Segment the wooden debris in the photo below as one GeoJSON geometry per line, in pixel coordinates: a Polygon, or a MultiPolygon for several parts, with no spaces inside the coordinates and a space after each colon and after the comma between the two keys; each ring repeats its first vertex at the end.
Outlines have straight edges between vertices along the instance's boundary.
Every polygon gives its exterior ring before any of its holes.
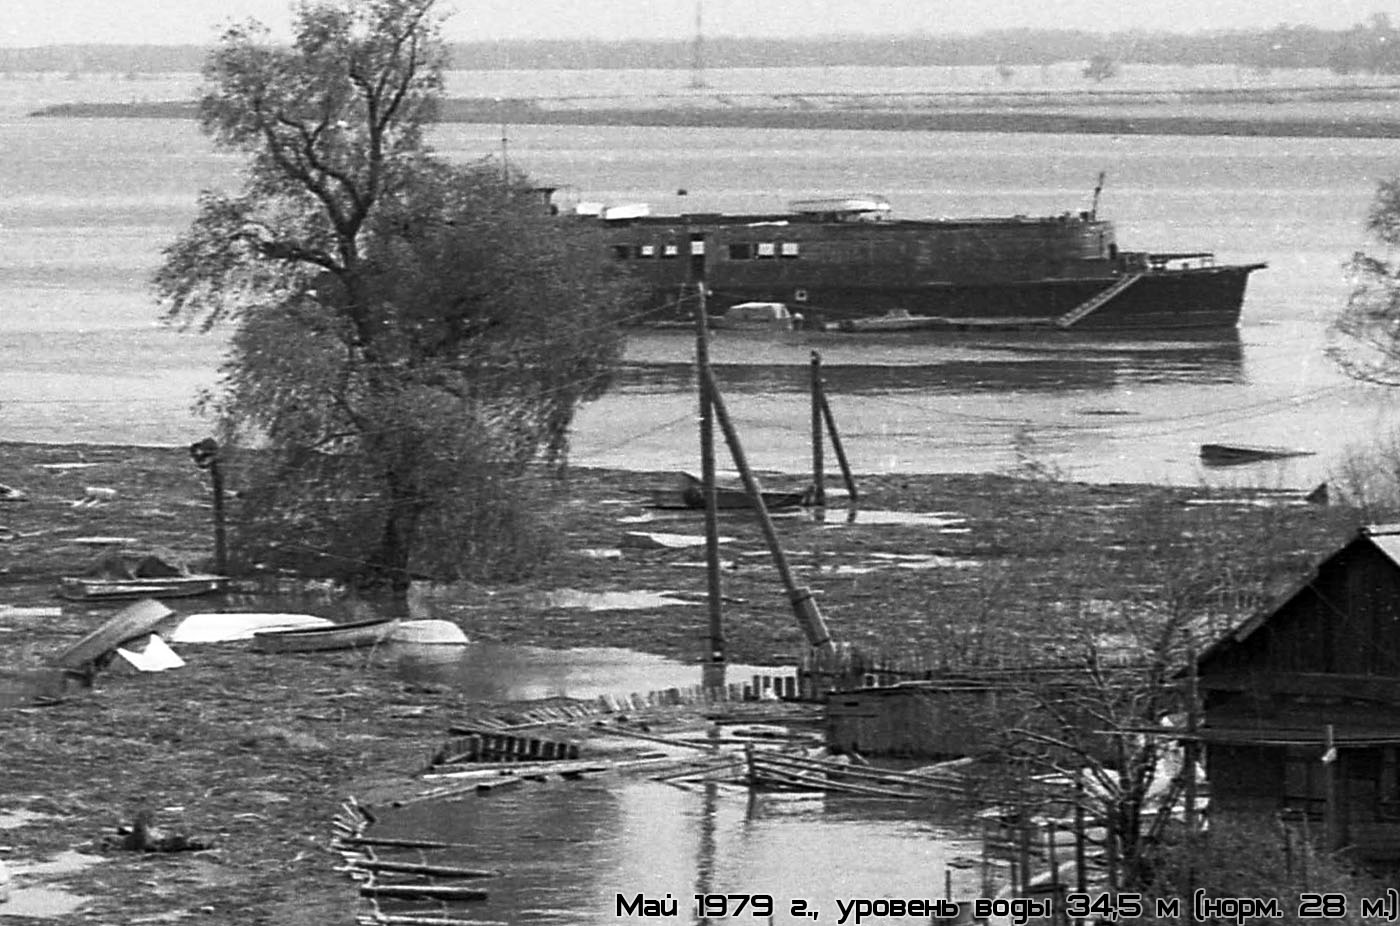
{"type": "Polygon", "coordinates": [[[210,848],[209,844],[183,833],[169,832],[154,825],[154,815],[149,809],[142,809],[136,814],[130,827],[118,827],[118,835],[122,837],[119,843],[120,848],[133,851],[150,852],[167,852],[202,851],[210,848]]]}
{"type": "Polygon", "coordinates": [[[60,654],[54,663],[61,668],[76,669],[92,664],[130,640],[148,635],[154,631],[157,625],[174,613],[169,608],[157,601],[147,598],[132,603],[121,610],[108,621],[60,654]]]}
{"type": "Polygon", "coordinates": [[[924,773],[917,775],[885,770],[827,759],[818,759],[758,750],[749,747],[746,751],[746,770],[750,785],[802,790],[840,791],[867,795],[905,798],[956,797],[965,794],[964,784],[954,776],[924,773]]]}
{"type": "Polygon", "coordinates": [[[454,727],[448,731],[454,737],[436,752],[430,760],[430,766],[450,765],[471,762],[523,762],[576,760],[579,756],[579,744],[536,737],[526,737],[459,727],[454,727]]]}
{"type": "Polygon", "coordinates": [[[377,873],[382,872],[419,875],[429,877],[453,880],[500,877],[499,871],[451,866],[433,865],[377,859],[372,857],[362,857],[352,863],[354,867],[367,871],[377,873]]]}
{"type": "Polygon", "coordinates": [[[447,885],[427,884],[389,884],[367,883],[359,886],[359,894],[364,897],[403,899],[423,899],[443,901],[472,902],[488,900],[488,892],[481,889],[447,885]]]}
{"type": "Polygon", "coordinates": [[[474,919],[466,920],[441,916],[428,916],[405,914],[378,913],[372,914],[362,914],[357,919],[357,923],[361,926],[420,926],[510,926],[502,921],[474,919]]]}
{"type": "Polygon", "coordinates": [[[432,850],[462,848],[473,848],[465,844],[439,841],[392,838],[385,838],[361,836],[348,836],[337,839],[339,843],[351,846],[365,846],[383,848],[427,849],[432,850]]]}

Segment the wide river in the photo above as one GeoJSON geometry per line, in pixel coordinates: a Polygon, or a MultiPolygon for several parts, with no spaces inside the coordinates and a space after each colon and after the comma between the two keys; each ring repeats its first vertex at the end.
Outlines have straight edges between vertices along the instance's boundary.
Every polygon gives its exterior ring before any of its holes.
{"type": "MultiPolygon", "coordinates": [[[[811,349],[823,354],[832,405],[854,467],[861,472],[998,471],[1027,459],[1086,480],[1255,483],[1303,488],[1336,474],[1349,455],[1392,430],[1393,392],[1350,382],[1326,357],[1327,325],[1347,297],[1346,261],[1367,243],[1362,224],[1377,181],[1400,170],[1392,141],[1355,140],[558,127],[506,126],[510,159],[542,182],[566,186],[583,199],[651,203],[656,210],[779,209],[789,199],[853,192],[881,192],[903,216],[1041,214],[1087,208],[1098,172],[1108,173],[1100,213],[1116,221],[1120,246],[1135,250],[1212,250],[1222,262],[1268,261],[1251,281],[1238,338],[1207,342],[1126,342],[1077,336],[794,335],[754,339],[720,335],[711,350],[751,460],[763,468],[801,473],[808,467],[806,372],[811,349]],[[1196,450],[1202,442],[1272,443],[1315,452],[1283,463],[1212,472],[1201,469],[1196,450]]],[[[223,336],[176,332],[159,326],[148,282],[162,250],[191,219],[200,189],[237,187],[240,160],[214,150],[193,124],[179,121],[43,119],[24,116],[29,107],[57,100],[172,95],[161,83],[103,87],[87,82],[12,80],[1,83],[0,170],[0,439],[180,444],[207,435],[210,425],[191,410],[198,390],[214,385],[223,336]]],[[[691,339],[684,333],[645,333],[632,337],[619,387],[578,414],[572,446],[575,462],[640,469],[696,467],[691,339]]],[[[447,125],[431,139],[440,152],[461,161],[500,153],[502,126],[447,125]]]]}

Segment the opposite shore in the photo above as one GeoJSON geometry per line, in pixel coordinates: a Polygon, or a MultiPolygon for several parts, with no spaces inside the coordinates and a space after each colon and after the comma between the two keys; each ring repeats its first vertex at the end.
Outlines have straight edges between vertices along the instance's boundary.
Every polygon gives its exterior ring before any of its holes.
{"type": "MultiPolygon", "coordinates": [[[[1176,91],[1126,90],[846,93],[797,92],[780,94],[704,92],[676,95],[492,99],[457,97],[443,100],[439,121],[451,123],[950,132],[1378,138],[1400,138],[1400,120],[1390,115],[1400,89],[1384,86],[1349,87],[1221,88],[1176,91]]],[[[36,117],[162,119],[193,119],[198,107],[192,99],[118,102],[67,102],[44,107],[29,114],[36,117]]]]}

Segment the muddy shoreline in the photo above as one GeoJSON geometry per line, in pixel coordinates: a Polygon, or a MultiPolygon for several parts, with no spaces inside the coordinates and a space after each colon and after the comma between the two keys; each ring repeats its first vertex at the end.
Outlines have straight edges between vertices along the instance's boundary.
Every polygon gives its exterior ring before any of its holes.
{"type": "MultiPolygon", "coordinates": [[[[72,924],[198,921],[210,925],[353,922],[356,898],[328,848],[333,813],[343,798],[413,776],[452,723],[480,711],[512,708],[475,701],[446,685],[406,682],[390,666],[352,653],[254,655],[243,642],[182,648],[187,668],[149,676],[103,673],[91,691],[69,688],[49,703],[2,706],[6,760],[0,764],[0,822],[23,810],[22,826],[0,829],[0,856],[14,868],[76,849],[103,859],[79,873],[45,878],[90,898],[80,911],[34,922],[72,924]],[[200,853],[142,854],[111,847],[108,840],[142,808],[153,812],[159,825],[207,840],[214,848],[200,853]]],[[[1310,505],[1278,492],[1084,484],[986,474],[861,477],[862,510],[923,515],[847,521],[845,512],[779,518],[778,530],[800,580],[812,589],[835,638],[877,651],[920,652],[935,660],[968,659],[1016,639],[1028,647],[1052,645],[1056,619],[1081,612],[1086,603],[1149,597],[1173,579],[1159,565],[1176,557],[1225,560],[1239,577],[1241,601],[1256,601],[1280,581],[1295,577],[1358,524],[1355,511],[1310,505]]],[[[64,603],[59,617],[7,617],[5,606],[54,606],[58,577],[81,572],[108,545],[203,563],[212,551],[207,481],[184,449],[0,443],[0,482],[24,493],[24,499],[0,502],[0,638],[6,658],[0,680],[13,693],[42,675],[45,663],[117,610],[64,603]]],[[[551,499],[561,552],[543,573],[520,585],[455,587],[430,598],[435,615],[456,621],[473,640],[552,647],[617,646],[694,662],[705,649],[703,606],[588,612],[552,605],[542,591],[651,589],[702,597],[706,583],[696,550],[645,549],[625,541],[628,532],[698,533],[699,515],[651,511],[642,492],[668,484],[668,475],[575,469],[551,499]]],[[[794,660],[805,644],[749,515],[724,516],[725,618],[730,660],[766,663],[794,660]]],[[[177,611],[217,610],[217,599],[174,603],[177,611]]],[[[252,594],[238,603],[246,611],[260,600],[252,594]]],[[[770,488],[798,480],[772,477],[770,488]]]]}

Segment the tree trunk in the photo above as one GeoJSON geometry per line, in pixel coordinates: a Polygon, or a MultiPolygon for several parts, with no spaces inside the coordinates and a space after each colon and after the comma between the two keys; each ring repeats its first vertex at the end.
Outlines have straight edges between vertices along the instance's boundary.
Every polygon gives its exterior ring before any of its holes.
{"type": "Polygon", "coordinates": [[[386,514],[379,547],[367,564],[361,583],[363,588],[388,591],[395,595],[405,595],[411,581],[410,562],[424,503],[417,495],[411,482],[407,482],[393,469],[386,476],[384,499],[386,514]]]}

